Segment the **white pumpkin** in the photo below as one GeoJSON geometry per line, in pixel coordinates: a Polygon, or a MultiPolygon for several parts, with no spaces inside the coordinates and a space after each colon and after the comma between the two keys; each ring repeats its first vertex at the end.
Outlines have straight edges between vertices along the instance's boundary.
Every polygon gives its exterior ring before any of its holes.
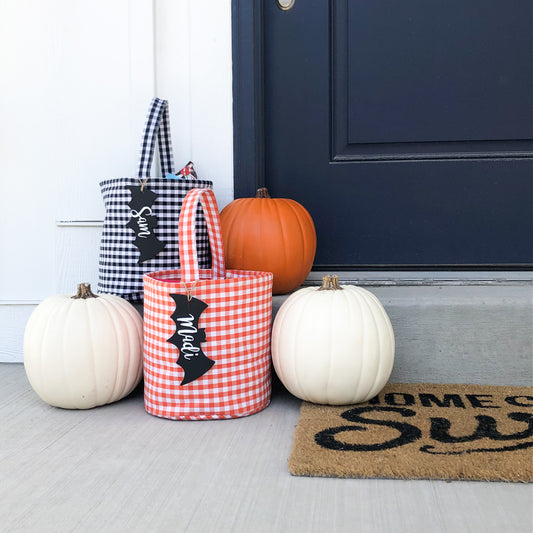
{"type": "Polygon", "coordinates": [[[77,296],[55,295],[44,300],[32,313],[26,326],[24,338],[24,365],[27,376],[32,387],[42,400],[54,406],[73,409],[86,409],[114,402],[126,396],[137,386],[142,376],[142,355],[143,351],[142,318],[135,308],[124,299],[110,295],[93,295],[88,284],[79,284],[77,296]]]}
{"type": "Polygon", "coordinates": [[[380,392],[389,379],[393,367],[395,346],[394,334],[388,315],[375,295],[364,289],[349,285],[338,286],[338,276],[324,276],[322,288],[310,287],[301,289],[292,294],[281,306],[274,320],[272,335],[272,355],[274,368],[283,385],[296,397],[314,403],[337,405],[352,404],[367,401],[380,392]]]}

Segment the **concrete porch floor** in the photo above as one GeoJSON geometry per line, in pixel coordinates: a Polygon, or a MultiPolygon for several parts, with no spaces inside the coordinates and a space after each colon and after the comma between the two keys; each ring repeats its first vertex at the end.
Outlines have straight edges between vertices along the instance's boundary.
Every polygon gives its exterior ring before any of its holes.
{"type": "MultiPolygon", "coordinates": [[[[271,405],[260,413],[243,419],[203,422],[176,422],[152,417],[144,411],[142,387],[118,403],[86,411],[70,411],[49,407],[32,391],[21,363],[0,363],[0,532],[74,532],[301,533],[383,533],[533,533],[533,484],[446,481],[312,478],[292,477],[286,468],[301,403],[276,382],[271,405]]],[[[475,280],[471,274],[429,273],[426,277],[404,273],[391,277],[383,273],[341,273],[341,283],[359,284],[376,294],[389,314],[396,336],[396,356],[391,381],[473,383],[531,385],[533,378],[533,288],[530,273],[478,273],[475,280]]],[[[319,283],[321,273],[312,273],[307,284],[319,283]]],[[[285,297],[274,297],[274,312],[282,303],[285,297]]]]}
{"type": "Polygon", "coordinates": [[[234,532],[291,532],[498,533],[531,533],[533,529],[533,485],[506,483],[337,479],[292,477],[286,468],[300,403],[279,385],[275,388],[271,405],[260,413],[243,419],[203,422],[177,422],[155,418],[145,413],[141,388],[127,398],[114,404],[86,411],[73,411],[54,408],[42,402],[29,386],[22,363],[0,364],[1,445],[0,450],[0,532],[185,532],[189,533],[234,532]]]}

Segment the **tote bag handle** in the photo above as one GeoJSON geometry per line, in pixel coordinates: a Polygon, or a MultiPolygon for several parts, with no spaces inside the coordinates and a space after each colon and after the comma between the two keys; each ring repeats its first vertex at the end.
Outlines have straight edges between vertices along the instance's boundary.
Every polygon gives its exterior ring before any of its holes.
{"type": "Polygon", "coordinates": [[[199,203],[201,203],[207,226],[212,257],[212,279],[225,279],[224,249],[222,239],[219,213],[215,195],[212,189],[204,188],[205,189],[195,188],[188,193],[183,202],[179,220],[178,231],[180,262],[181,280],[186,283],[192,283],[200,279],[196,246],[195,227],[197,208],[199,203]]]}
{"type": "Polygon", "coordinates": [[[137,175],[143,189],[149,179],[155,150],[155,136],[157,132],[162,174],[164,176],[169,173],[174,173],[174,163],[171,136],[168,101],[157,98],[153,98],[150,104],[145,123],[143,133],[141,144],[137,175]]]}

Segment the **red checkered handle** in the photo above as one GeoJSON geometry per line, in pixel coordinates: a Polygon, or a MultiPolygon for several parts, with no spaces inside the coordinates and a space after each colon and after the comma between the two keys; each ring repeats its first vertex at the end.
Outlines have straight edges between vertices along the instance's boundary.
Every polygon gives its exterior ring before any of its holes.
{"type": "Polygon", "coordinates": [[[178,230],[181,278],[184,283],[191,283],[199,280],[200,278],[196,246],[195,229],[195,223],[198,204],[201,203],[205,218],[208,231],[212,258],[212,279],[225,279],[224,249],[222,239],[219,212],[214,192],[207,188],[202,189],[198,188],[192,190],[185,196],[180,215],[178,230]]]}

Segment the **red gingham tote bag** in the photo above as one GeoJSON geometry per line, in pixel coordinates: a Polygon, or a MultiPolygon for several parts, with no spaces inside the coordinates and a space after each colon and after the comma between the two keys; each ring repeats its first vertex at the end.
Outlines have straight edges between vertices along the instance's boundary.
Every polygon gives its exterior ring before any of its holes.
{"type": "Polygon", "coordinates": [[[270,403],[271,389],[271,369],[270,346],[272,302],[272,273],[254,271],[226,270],[217,203],[212,189],[203,188],[190,191],[184,199],[179,222],[180,270],[168,270],[144,274],[144,398],[146,411],[155,416],[181,420],[220,419],[246,416],[264,409],[270,403]],[[195,215],[199,202],[202,207],[207,226],[212,257],[212,269],[199,269],[196,250],[195,215]]]}

